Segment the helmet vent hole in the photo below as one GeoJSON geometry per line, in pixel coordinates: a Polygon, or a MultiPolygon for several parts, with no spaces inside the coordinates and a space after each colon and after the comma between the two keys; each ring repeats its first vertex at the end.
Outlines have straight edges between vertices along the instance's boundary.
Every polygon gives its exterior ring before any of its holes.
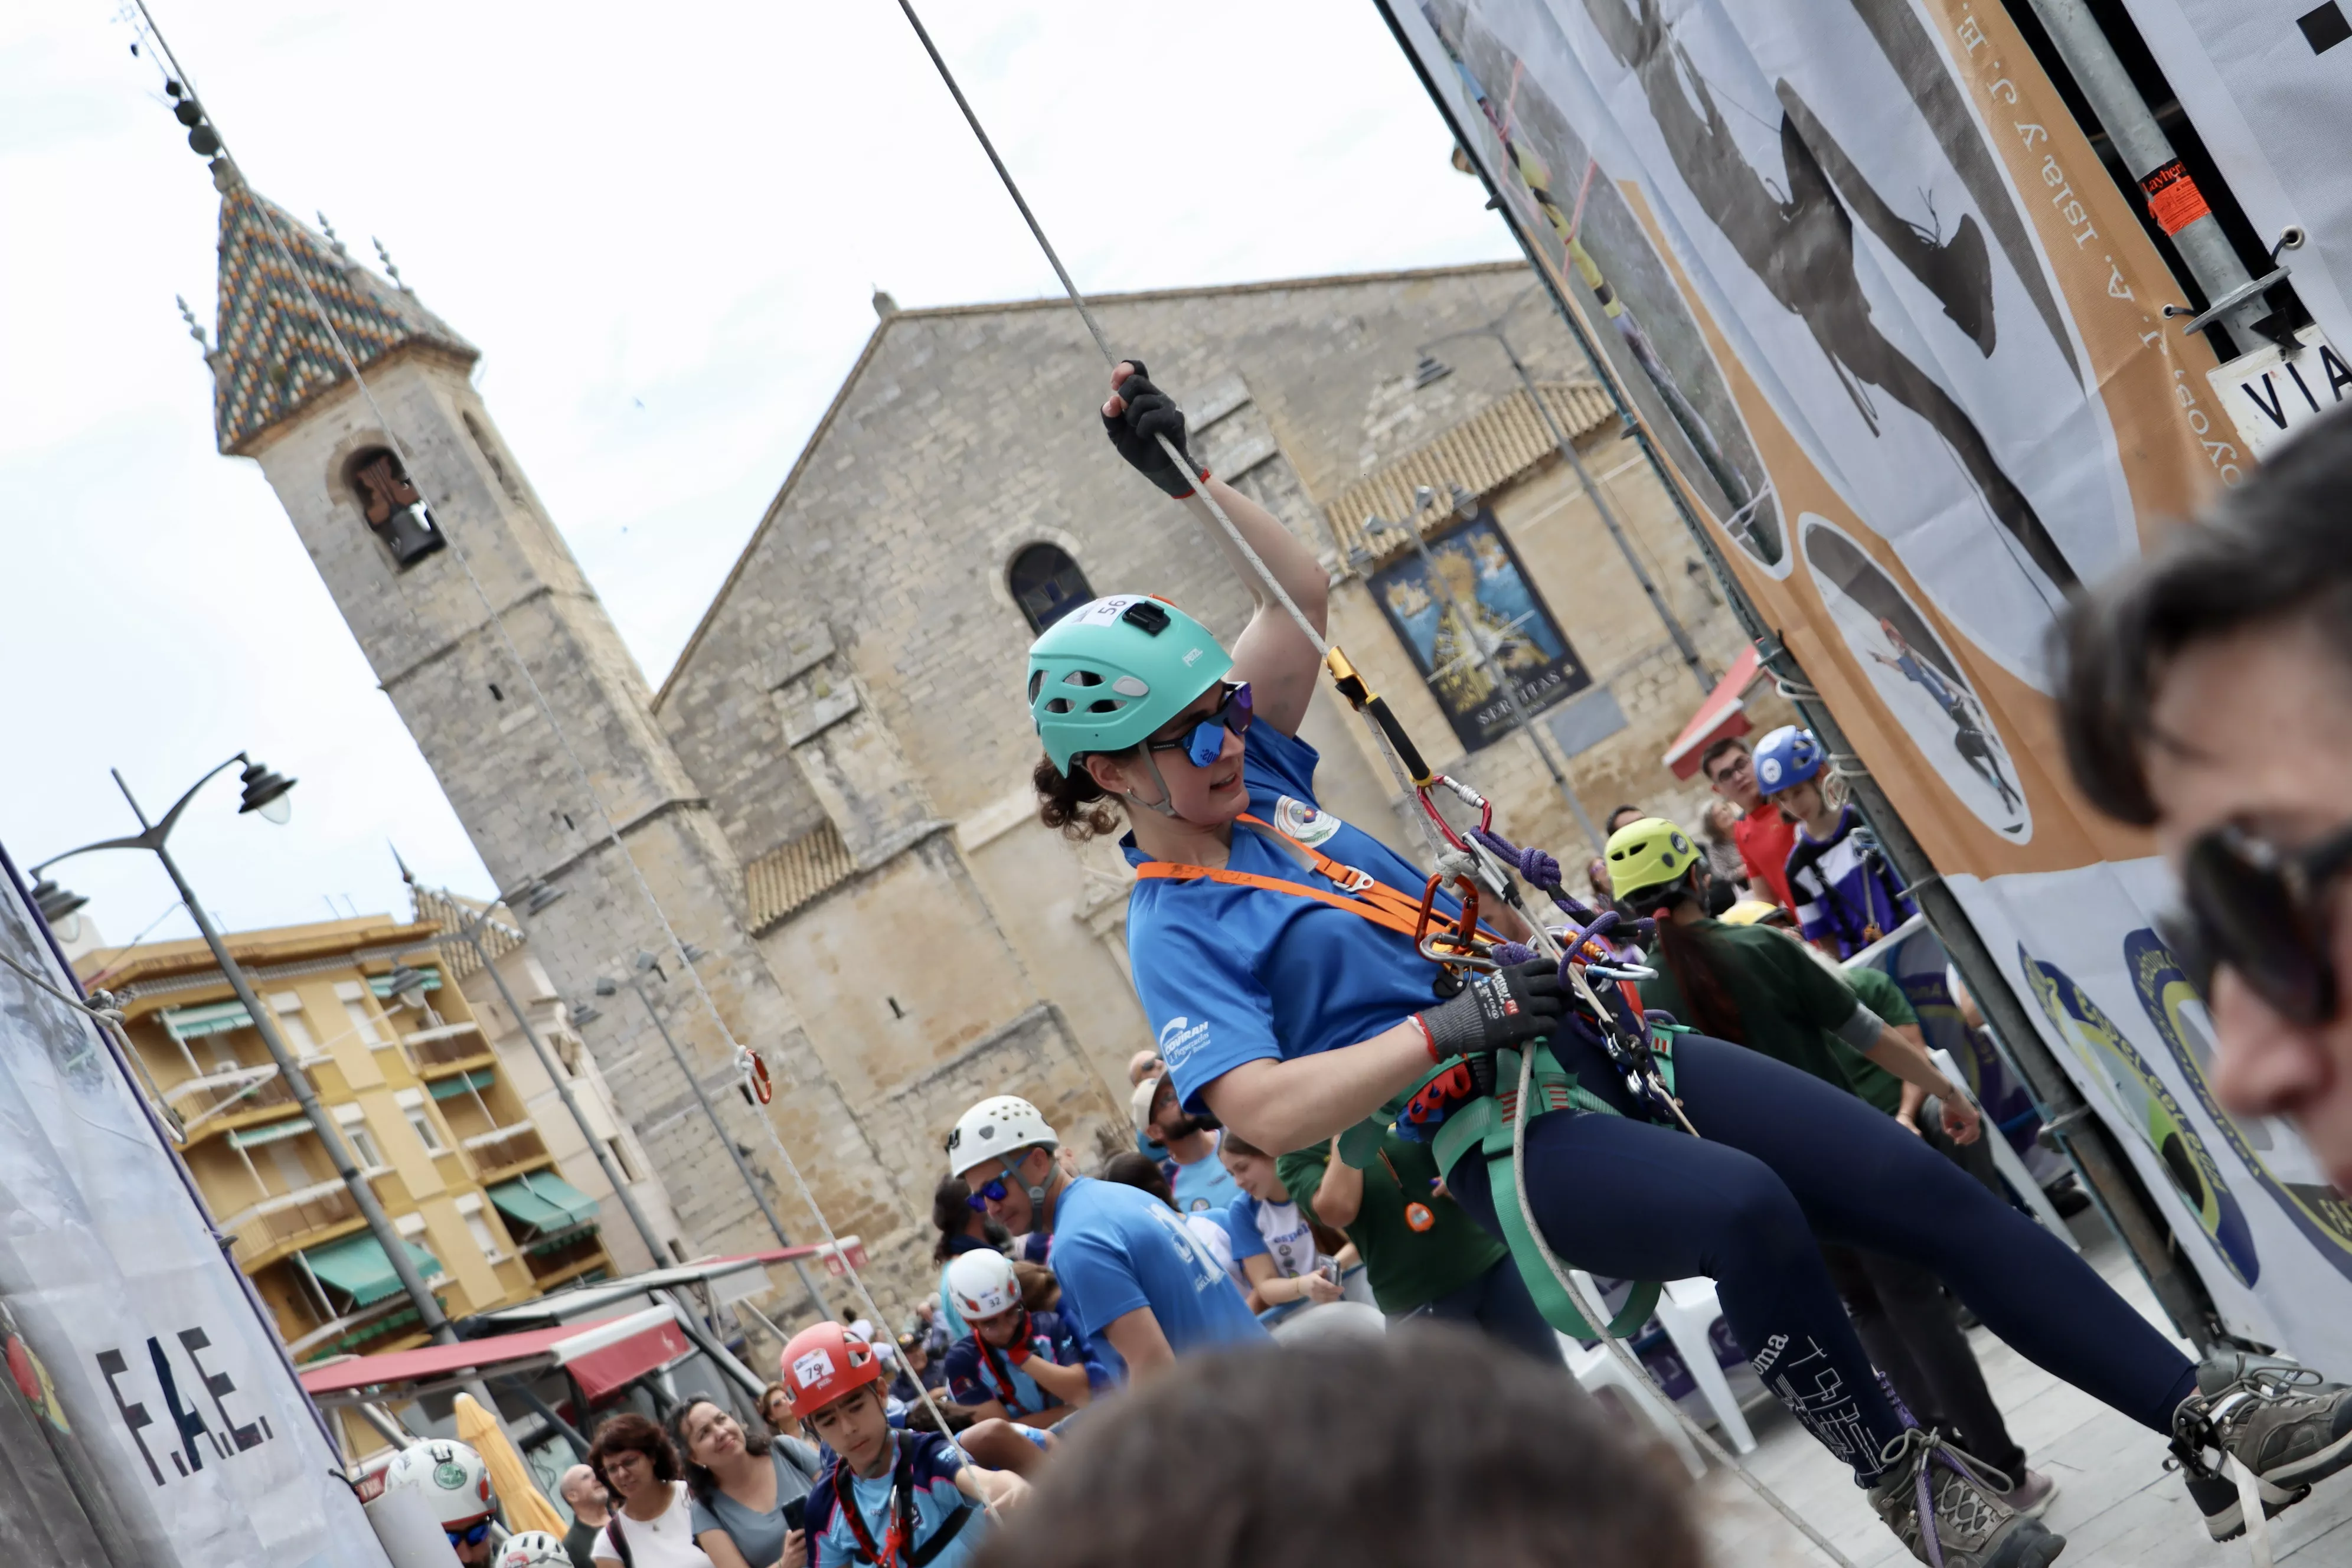
{"type": "Polygon", "coordinates": [[[1104,684],[1104,678],[1097,672],[1087,669],[1075,669],[1064,677],[1064,683],[1084,687],[1091,687],[1104,684]]]}
{"type": "Polygon", "coordinates": [[[1097,714],[1116,712],[1125,706],[1124,702],[1110,699],[1100,699],[1088,705],[1087,711],[1097,714]]]}
{"type": "Polygon", "coordinates": [[[1074,705],[1068,699],[1056,697],[1046,703],[1046,711],[1055,714],[1066,714],[1073,711],[1074,705]]]}
{"type": "Polygon", "coordinates": [[[1045,674],[1043,670],[1033,672],[1028,684],[1028,700],[1034,704],[1042,688],[1045,674]]]}

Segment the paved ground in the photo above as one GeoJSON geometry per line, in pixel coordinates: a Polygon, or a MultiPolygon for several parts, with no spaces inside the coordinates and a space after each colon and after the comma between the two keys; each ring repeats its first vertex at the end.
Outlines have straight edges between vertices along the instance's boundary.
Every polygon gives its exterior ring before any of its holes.
{"type": "MultiPolygon", "coordinates": [[[[2060,1483],[2045,1521],[2069,1540],[2062,1568],[2103,1564],[2153,1568],[2247,1564],[2251,1559],[2246,1541],[2213,1544],[2178,1479],[2163,1470],[2164,1440],[2032,1365],[1980,1328],[1970,1335],[1991,1389],[2032,1464],[2060,1483]]],[[[1833,1542],[1860,1568],[1911,1562],[1872,1515],[1845,1469],[1831,1459],[1780,1406],[1768,1401],[1748,1411],[1760,1447],[1748,1461],[1756,1474],[1833,1542]]],[[[1700,1484],[1697,1499],[1711,1545],[1714,1568],[1820,1568],[1827,1560],[1733,1476],[1717,1470],[1700,1484]]],[[[2279,1563],[2298,1568],[2352,1564],[2352,1477],[2339,1477],[2271,1524],[2279,1563]]],[[[2162,1326],[2163,1316],[2118,1245],[2086,1214],[2076,1224],[2094,1266],[2150,1321],[2162,1326]]]]}

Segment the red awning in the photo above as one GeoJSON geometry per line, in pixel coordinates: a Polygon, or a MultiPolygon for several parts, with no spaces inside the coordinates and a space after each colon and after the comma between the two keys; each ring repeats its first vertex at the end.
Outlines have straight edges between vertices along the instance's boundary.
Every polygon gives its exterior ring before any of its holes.
{"type": "Polygon", "coordinates": [[[591,1401],[683,1355],[692,1348],[670,1307],[663,1306],[598,1322],[572,1324],[343,1360],[302,1371],[299,1381],[314,1399],[375,1387],[398,1399],[421,1387],[447,1383],[468,1370],[488,1374],[554,1365],[569,1367],[591,1401]]]}
{"type": "Polygon", "coordinates": [[[1704,751],[1718,738],[1740,736],[1753,729],[1744,711],[1742,697],[1759,674],[1760,662],[1758,651],[1752,645],[1745,647],[1661,759],[1677,779],[1687,779],[1696,774],[1704,751]]]}

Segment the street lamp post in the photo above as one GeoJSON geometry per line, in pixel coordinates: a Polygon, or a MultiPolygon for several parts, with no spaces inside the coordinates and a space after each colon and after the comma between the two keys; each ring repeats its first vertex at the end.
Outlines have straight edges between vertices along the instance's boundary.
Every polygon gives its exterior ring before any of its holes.
{"type": "MultiPolygon", "coordinates": [[[[521,1030],[648,1252],[653,1268],[662,1266],[665,1247],[650,1221],[639,1206],[625,1176],[612,1153],[585,1116],[554,1053],[541,1038],[480,938],[491,918],[495,903],[469,921],[454,935],[471,948],[521,1030]]],[[[564,896],[564,892],[535,879],[512,893],[500,895],[498,900],[519,913],[535,915],[564,896]]]]}
{"type": "MultiPolygon", "coordinates": [[[[634,971],[618,983],[609,977],[599,977],[594,987],[597,996],[614,997],[623,984],[637,995],[659,1033],[713,1131],[782,1247],[789,1248],[793,1245],[739,1147],[722,1125],[699,1079],[642,986],[638,974],[657,968],[657,961],[647,952],[636,955],[634,971]]],[[[821,1316],[831,1316],[831,1309],[804,1264],[796,1258],[792,1266],[821,1316]]]]}
{"type": "MultiPolygon", "coordinates": [[[[1415,496],[1417,516],[1412,524],[1402,526],[1423,561],[1426,578],[1449,608],[1474,651],[1476,664],[1503,694],[1516,730],[1526,734],[1570,812],[1597,853],[1605,850],[1605,839],[1589,816],[1561,767],[1543,742],[1517,693],[1515,681],[1499,662],[1488,637],[1469,614],[1438,568],[1417,513],[1436,499],[1433,489],[1420,486],[1415,496]]],[[[1366,521],[1365,533],[1380,539],[1400,526],[1375,516],[1366,521]]],[[[1466,520],[1475,513],[1475,499],[1457,489],[1454,508],[1466,520]]]]}
{"type": "Polygon", "coordinates": [[[1415,380],[1424,385],[1446,373],[1428,351],[1442,343],[1474,337],[1490,338],[1501,348],[1557,449],[1571,469],[1604,524],[1704,695],[1711,692],[1716,681],[1689,635],[1664,599],[1664,595],[1638,556],[1624,528],[1582,462],[1573,442],[1546,405],[1532,377],[1504,331],[1506,313],[1481,326],[1445,334],[1421,347],[1415,380]]]}
{"type": "MultiPolygon", "coordinates": [[[[278,825],[291,814],[289,794],[296,782],[276,774],[242,752],[206,773],[157,821],[150,823],[118,771],[110,770],[143,829],[139,835],[97,842],[48,858],[33,868],[37,879],[45,868],[79,855],[103,849],[144,849],[157,856],[236,995],[258,1031],[270,1056],[432,1339],[453,1343],[457,1337],[440,1306],[352,1156],[341,1134],[277,1026],[167,848],[166,839],[198,791],[230,765],[243,763],[241,814],[255,813],[278,825]]],[[[79,906],[76,897],[50,881],[40,902],[45,915],[79,906]]]]}

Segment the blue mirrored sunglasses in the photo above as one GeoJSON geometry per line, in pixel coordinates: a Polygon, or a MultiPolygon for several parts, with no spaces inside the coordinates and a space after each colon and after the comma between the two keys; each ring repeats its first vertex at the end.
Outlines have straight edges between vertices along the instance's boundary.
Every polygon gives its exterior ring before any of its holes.
{"type": "Polygon", "coordinates": [[[1251,684],[1244,683],[1224,683],[1224,695],[1217,709],[1179,737],[1147,743],[1147,749],[1155,752],[1182,750],[1195,767],[1208,767],[1223,752],[1224,735],[1228,731],[1237,736],[1246,732],[1255,717],[1251,684]]]}
{"type": "Polygon", "coordinates": [[[976,1212],[985,1212],[987,1204],[992,1201],[1002,1203],[1007,1198],[1008,1189],[1004,1179],[999,1177],[972,1191],[967,1200],[969,1207],[976,1212]]]}
{"type": "Polygon", "coordinates": [[[486,1518],[465,1529],[445,1528],[445,1533],[452,1545],[474,1545],[481,1543],[489,1534],[492,1521],[486,1518]]]}

